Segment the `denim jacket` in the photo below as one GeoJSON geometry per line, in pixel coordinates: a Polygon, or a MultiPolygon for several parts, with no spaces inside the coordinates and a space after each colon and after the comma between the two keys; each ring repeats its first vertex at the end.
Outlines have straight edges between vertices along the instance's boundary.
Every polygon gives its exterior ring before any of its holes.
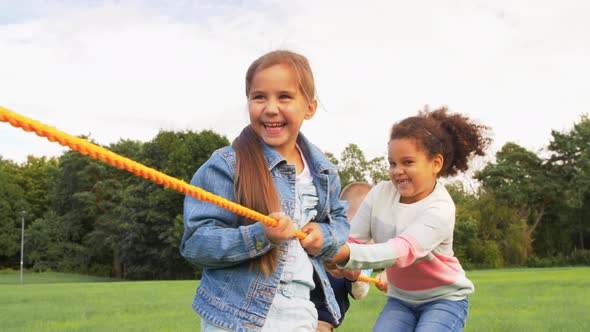
{"type": "MultiPolygon", "coordinates": [[[[276,271],[267,278],[259,270],[250,268],[250,259],[263,255],[275,246],[267,239],[259,222],[249,225],[240,225],[235,214],[215,205],[186,196],[184,206],[184,232],[180,247],[181,254],[190,262],[203,269],[201,282],[194,298],[193,309],[204,319],[217,326],[234,331],[258,331],[262,327],[278,288],[285,261],[288,243],[280,245],[280,252],[276,271]]],[[[325,304],[337,322],[341,315],[321,259],[330,259],[347,240],[350,227],[345,215],[346,203],[339,200],[341,183],[335,166],[330,163],[321,151],[300,134],[296,141],[308,163],[318,195],[318,213],[313,221],[318,223],[323,234],[323,244],[318,255],[311,258],[314,269],[314,281],[316,286],[311,295],[312,302],[325,304]]],[[[236,159],[235,151],[229,146],[214,152],[211,157],[194,175],[191,184],[235,202],[233,188],[236,159]]],[[[294,165],[288,165],[285,159],[275,150],[261,141],[268,166],[279,194],[283,212],[293,217],[295,205],[295,186],[296,170],[294,165]]]]}

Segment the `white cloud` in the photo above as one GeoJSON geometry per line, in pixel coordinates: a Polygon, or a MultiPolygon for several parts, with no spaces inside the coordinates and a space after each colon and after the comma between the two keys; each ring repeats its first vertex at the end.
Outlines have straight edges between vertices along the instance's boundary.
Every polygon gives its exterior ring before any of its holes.
{"type": "MultiPolygon", "coordinates": [[[[302,130],[322,149],[338,153],[349,143],[356,143],[370,157],[384,155],[388,130],[392,123],[413,114],[424,105],[448,105],[452,111],[464,113],[493,127],[497,148],[511,140],[533,150],[548,145],[551,129],[569,129],[590,106],[586,82],[590,74],[590,42],[588,38],[590,6],[584,1],[477,1],[434,1],[408,2],[367,1],[276,2],[272,1],[91,1],[73,6],[73,1],[60,1],[58,6],[45,4],[47,10],[20,10],[12,21],[5,10],[0,19],[0,105],[74,135],[90,133],[98,143],[107,144],[122,138],[149,140],[161,129],[212,129],[232,139],[247,122],[243,82],[248,63],[264,52],[278,48],[289,48],[307,55],[313,67],[322,108],[302,130]]],[[[62,150],[38,138],[25,139],[10,126],[3,123],[0,127],[0,156],[21,162],[27,154],[55,154],[62,150]]],[[[18,8],[15,3],[0,10],[18,8]]]]}

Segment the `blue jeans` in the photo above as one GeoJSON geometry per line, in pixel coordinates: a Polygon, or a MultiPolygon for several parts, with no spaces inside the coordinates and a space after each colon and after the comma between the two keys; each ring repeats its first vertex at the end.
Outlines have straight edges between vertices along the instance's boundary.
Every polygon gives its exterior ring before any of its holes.
{"type": "Polygon", "coordinates": [[[455,331],[462,331],[464,327],[467,317],[469,303],[468,298],[458,301],[454,301],[443,299],[421,304],[412,304],[392,298],[388,298],[387,302],[379,316],[372,331],[374,332],[395,331],[417,331],[422,332],[455,331]]]}

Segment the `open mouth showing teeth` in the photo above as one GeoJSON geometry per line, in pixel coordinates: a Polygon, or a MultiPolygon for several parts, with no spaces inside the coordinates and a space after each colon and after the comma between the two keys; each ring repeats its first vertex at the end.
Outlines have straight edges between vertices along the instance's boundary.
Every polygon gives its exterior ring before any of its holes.
{"type": "Polygon", "coordinates": [[[282,132],[286,124],[284,123],[264,123],[264,129],[267,135],[280,135],[282,132]]]}
{"type": "Polygon", "coordinates": [[[266,128],[272,129],[275,128],[280,128],[285,126],[285,124],[283,123],[265,123],[264,126],[266,128]]]}

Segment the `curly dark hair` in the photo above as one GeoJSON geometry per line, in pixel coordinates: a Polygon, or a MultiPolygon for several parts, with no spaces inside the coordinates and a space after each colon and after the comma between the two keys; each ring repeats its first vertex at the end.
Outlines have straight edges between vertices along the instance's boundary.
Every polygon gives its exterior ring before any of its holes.
{"type": "Polygon", "coordinates": [[[390,134],[390,140],[402,138],[411,138],[416,140],[417,144],[427,152],[431,159],[439,154],[443,155],[444,163],[439,175],[443,177],[455,175],[459,172],[467,170],[469,160],[476,155],[485,156],[485,150],[491,142],[491,138],[487,136],[490,127],[474,122],[464,115],[456,113],[449,113],[447,107],[441,107],[431,112],[428,108],[420,111],[417,116],[409,117],[393,125],[390,134]]]}

